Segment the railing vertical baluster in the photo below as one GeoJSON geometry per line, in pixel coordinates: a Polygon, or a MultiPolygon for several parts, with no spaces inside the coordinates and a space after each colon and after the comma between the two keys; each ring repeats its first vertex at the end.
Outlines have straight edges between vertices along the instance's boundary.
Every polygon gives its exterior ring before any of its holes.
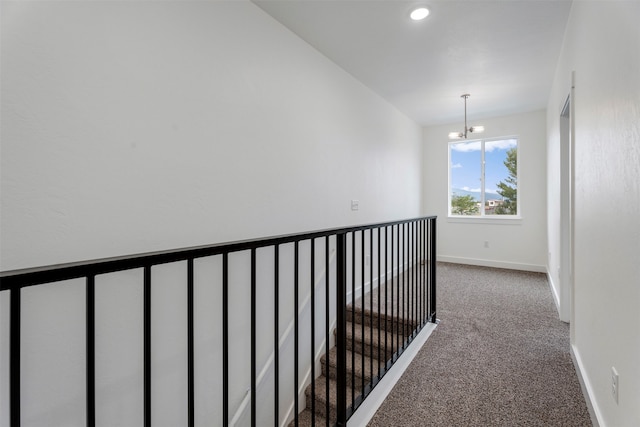
{"type": "Polygon", "coordinates": [[[274,247],[274,426],[280,426],[279,415],[279,245],[275,244],[274,247]]]}
{"type": "Polygon", "coordinates": [[[415,317],[416,327],[421,328],[422,323],[420,317],[420,273],[421,269],[420,256],[420,223],[416,221],[414,228],[415,237],[414,240],[414,250],[415,286],[415,303],[414,307],[415,311],[415,317]]]}
{"type": "Polygon", "coordinates": [[[412,291],[413,287],[413,261],[411,249],[411,242],[412,236],[411,229],[412,225],[409,221],[407,224],[407,305],[406,303],[407,311],[407,334],[413,338],[413,318],[412,311],[413,295],[412,291]]]}
{"type": "Polygon", "coordinates": [[[426,255],[427,259],[425,267],[427,278],[427,294],[426,315],[428,319],[431,319],[431,292],[432,274],[431,270],[432,254],[432,248],[431,244],[432,236],[431,224],[430,221],[427,225],[427,238],[428,240],[425,248],[426,250],[426,255]]]}
{"type": "Polygon", "coordinates": [[[21,405],[20,399],[21,377],[21,350],[20,346],[21,336],[21,286],[17,283],[11,286],[10,297],[10,418],[12,427],[19,427],[21,423],[21,415],[20,411],[21,405]]]}
{"type": "Polygon", "coordinates": [[[405,283],[406,275],[405,268],[406,260],[405,256],[406,234],[406,223],[399,224],[401,228],[401,232],[399,250],[399,259],[401,259],[400,268],[402,272],[400,286],[399,297],[400,307],[398,312],[401,320],[401,324],[402,328],[400,338],[400,344],[398,348],[400,354],[405,346],[404,339],[405,341],[405,306],[406,302],[405,293],[405,283]]]}
{"type": "Polygon", "coordinates": [[[418,325],[418,309],[417,302],[418,304],[417,283],[418,283],[417,276],[420,265],[417,261],[416,252],[416,223],[412,221],[411,226],[411,261],[412,265],[411,272],[411,281],[413,282],[411,286],[411,329],[415,331],[415,330],[418,325]]]}
{"type": "Polygon", "coordinates": [[[423,262],[424,258],[422,248],[424,235],[423,234],[423,223],[419,221],[418,226],[418,259],[417,261],[419,265],[418,284],[419,301],[418,312],[418,316],[420,320],[420,326],[424,325],[423,306],[423,275],[424,267],[423,262]]]}
{"type": "MultiPolygon", "coordinates": [[[[325,238],[325,372],[327,372],[327,377],[329,377],[330,367],[329,363],[330,361],[329,357],[330,341],[330,239],[328,235],[325,238]]],[[[330,419],[330,395],[329,380],[325,381],[326,415],[326,427],[329,427],[330,419]]]]}
{"type": "Polygon", "coordinates": [[[95,427],[95,275],[89,275],[86,279],[86,419],[86,423],[87,427],[95,427]]]}
{"type": "MultiPolygon", "coordinates": [[[[411,332],[411,327],[410,325],[411,319],[411,252],[410,248],[411,240],[411,223],[406,223],[406,239],[405,246],[407,265],[405,287],[406,300],[405,305],[405,329],[405,336],[410,336],[411,332]]],[[[405,349],[407,346],[407,338],[405,338],[405,349]]]]}
{"type": "Polygon", "coordinates": [[[144,365],[144,423],[146,427],[151,427],[152,423],[151,416],[152,394],[151,383],[151,332],[151,264],[144,267],[143,315],[144,321],[143,341],[144,365]]]}
{"type": "Polygon", "coordinates": [[[413,236],[412,231],[412,225],[413,225],[410,221],[407,225],[407,286],[407,332],[412,338],[413,334],[413,315],[412,311],[413,299],[413,280],[414,268],[413,263],[412,240],[413,236]]]}
{"type": "Polygon", "coordinates": [[[405,302],[404,293],[404,285],[405,275],[404,266],[406,261],[404,257],[405,231],[404,224],[399,224],[399,237],[398,248],[399,270],[403,273],[399,277],[398,299],[399,303],[398,311],[398,315],[400,323],[399,341],[398,348],[398,356],[404,348],[404,306],[405,302]]]}
{"type": "MultiPolygon", "coordinates": [[[[406,335],[411,337],[412,333],[412,328],[411,321],[412,323],[411,313],[412,295],[411,291],[412,285],[412,268],[411,245],[411,223],[406,223],[406,237],[407,235],[405,246],[406,250],[407,264],[406,294],[406,301],[405,305],[406,317],[406,335]]],[[[405,349],[407,345],[405,340],[405,349]]]]}
{"type": "Polygon", "coordinates": [[[423,250],[424,232],[424,225],[421,220],[419,223],[418,250],[419,254],[418,256],[418,260],[420,267],[418,279],[419,289],[419,297],[420,301],[419,310],[418,309],[421,325],[424,325],[425,319],[423,315],[424,299],[424,279],[423,275],[424,269],[424,254],[423,250]]]}
{"type": "Polygon", "coordinates": [[[373,297],[374,294],[373,285],[373,229],[369,229],[369,274],[370,296],[370,319],[371,341],[372,350],[370,354],[370,375],[372,381],[374,377],[373,372],[373,356],[374,358],[373,349],[373,331],[374,327],[373,320],[374,322],[373,297]]]}
{"type": "MultiPolygon", "coordinates": [[[[398,320],[399,321],[401,320],[400,303],[402,298],[400,293],[402,265],[401,260],[401,243],[400,245],[401,237],[401,224],[397,224],[397,255],[398,273],[396,282],[397,288],[396,287],[397,301],[396,309],[398,320]]],[[[396,335],[396,351],[399,356],[400,350],[401,334],[403,331],[404,326],[402,324],[402,331],[400,328],[401,324],[398,324],[398,332],[396,335]]]]}
{"type": "Polygon", "coordinates": [[[426,315],[427,307],[427,291],[427,277],[426,273],[427,267],[427,255],[426,250],[427,234],[427,223],[424,221],[422,221],[422,238],[421,247],[422,253],[421,257],[422,261],[422,268],[421,272],[422,288],[423,295],[422,296],[422,311],[423,323],[429,322],[426,315]]]}
{"type": "MultiPolygon", "coordinates": [[[[406,244],[405,242],[407,264],[406,285],[405,283],[406,293],[405,314],[406,322],[405,320],[406,328],[406,336],[410,336],[412,331],[411,326],[411,273],[412,275],[411,268],[411,223],[407,223],[406,226],[406,244]]],[[[407,346],[407,339],[405,339],[405,349],[407,346]]]]}
{"type": "Polygon", "coordinates": [[[430,238],[431,240],[430,224],[428,221],[425,225],[425,234],[426,238],[425,247],[425,306],[425,317],[429,322],[430,318],[430,313],[429,315],[431,296],[430,298],[431,274],[430,265],[431,261],[430,252],[430,238]]]}
{"type": "Polygon", "coordinates": [[[194,284],[194,258],[187,259],[187,338],[188,342],[187,346],[188,384],[187,396],[188,410],[188,426],[193,427],[195,424],[195,406],[194,365],[194,284]]]}
{"type": "Polygon", "coordinates": [[[312,392],[311,405],[311,423],[313,427],[315,424],[315,406],[316,402],[315,379],[315,238],[310,240],[311,249],[310,262],[310,285],[311,317],[310,361],[311,367],[311,388],[312,392]]]}
{"type": "Polygon", "coordinates": [[[336,346],[337,351],[337,427],[346,427],[346,411],[347,407],[346,400],[346,303],[346,237],[345,233],[340,233],[336,235],[336,241],[337,257],[336,262],[337,266],[336,271],[336,290],[337,340],[336,346]]]}
{"type": "Polygon", "coordinates": [[[429,238],[429,228],[428,223],[425,223],[423,232],[424,236],[423,249],[423,278],[424,282],[423,287],[424,291],[423,302],[423,315],[425,319],[425,323],[429,321],[428,313],[429,295],[429,285],[430,281],[429,274],[429,252],[428,248],[429,238]]]}
{"type": "Polygon", "coordinates": [[[405,222],[402,226],[402,349],[404,350],[406,346],[407,331],[405,330],[407,321],[407,273],[408,273],[405,269],[405,265],[407,262],[407,225],[405,222]]]}
{"type": "Polygon", "coordinates": [[[417,242],[418,236],[418,223],[414,222],[412,224],[411,251],[412,250],[411,260],[413,263],[413,276],[412,274],[413,285],[412,289],[413,295],[412,303],[413,311],[413,315],[412,324],[415,331],[420,323],[418,319],[418,303],[419,299],[418,295],[418,273],[420,270],[420,264],[418,261],[418,246],[417,242]]]}
{"type": "Polygon", "coordinates": [[[411,302],[411,246],[411,223],[405,223],[405,240],[404,247],[407,267],[406,270],[405,290],[404,292],[406,297],[404,305],[405,329],[405,337],[404,348],[407,348],[407,336],[409,336],[411,332],[410,324],[411,320],[411,310],[410,306],[411,302]]]}
{"type": "Polygon", "coordinates": [[[388,259],[388,247],[389,237],[388,239],[389,231],[388,226],[385,226],[384,237],[384,252],[385,284],[385,295],[384,297],[385,301],[384,305],[385,321],[385,335],[384,339],[385,343],[384,360],[384,365],[385,373],[387,368],[388,340],[389,326],[388,328],[389,314],[389,285],[390,277],[388,259]]]}
{"type": "Polygon", "coordinates": [[[425,222],[423,232],[424,238],[422,244],[423,255],[422,256],[422,261],[423,265],[422,270],[422,278],[423,282],[422,286],[424,294],[422,297],[423,303],[422,310],[422,314],[426,323],[430,320],[427,315],[429,300],[429,290],[427,286],[429,282],[429,251],[427,245],[429,241],[429,231],[428,224],[425,222]]]}
{"type": "Polygon", "coordinates": [[[298,427],[299,423],[298,380],[299,381],[298,375],[299,357],[299,328],[298,307],[299,291],[298,287],[299,283],[299,264],[298,260],[299,254],[299,242],[297,239],[294,243],[294,323],[294,406],[295,414],[294,412],[295,427],[298,427]]]}
{"type": "Polygon", "coordinates": [[[420,277],[422,269],[421,258],[421,224],[419,220],[416,224],[416,238],[415,242],[416,258],[416,292],[416,320],[420,328],[422,328],[421,307],[421,277],[420,277]]]}
{"type": "Polygon", "coordinates": [[[398,325],[398,335],[396,335],[396,356],[400,354],[400,347],[401,341],[400,337],[402,333],[402,314],[400,310],[402,298],[401,287],[401,282],[402,278],[400,275],[402,271],[402,265],[400,259],[400,257],[402,254],[400,242],[401,241],[402,233],[401,224],[398,224],[398,240],[396,250],[396,255],[398,259],[398,277],[396,289],[397,300],[396,311],[399,322],[398,325]]]}
{"type": "Polygon", "coordinates": [[[424,233],[423,222],[419,220],[418,225],[418,260],[417,260],[419,267],[418,283],[419,301],[418,311],[418,315],[420,319],[420,326],[424,325],[423,304],[423,283],[424,285],[423,277],[424,265],[423,267],[424,258],[423,249],[422,251],[423,245],[424,233]]]}
{"type": "Polygon", "coordinates": [[[256,307],[256,248],[251,248],[251,269],[250,274],[251,288],[250,292],[251,318],[251,344],[251,366],[250,370],[251,380],[251,426],[255,427],[257,422],[256,399],[257,401],[257,361],[256,354],[257,350],[256,343],[256,326],[257,320],[256,307]]]}
{"type": "Polygon", "coordinates": [[[222,293],[222,308],[223,348],[223,425],[228,426],[230,421],[229,416],[229,322],[228,291],[229,283],[228,260],[228,252],[223,252],[222,285],[223,286],[222,293]]]}
{"type": "MultiPolygon", "coordinates": [[[[355,353],[356,349],[355,345],[355,303],[356,295],[355,284],[356,280],[355,275],[356,268],[355,257],[355,250],[356,244],[355,240],[356,236],[356,232],[354,230],[351,234],[351,306],[351,364],[352,368],[355,367],[355,353]]],[[[355,390],[356,386],[355,381],[355,370],[351,368],[351,404],[355,403],[355,390]]]]}
{"type": "Polygon", "coordinates": [[[428,224],[426,221],[422,221],[423,229],[422,233],[423,237],[422,244],[422,260],[423,264],[422,275],[423,285],[422,283],[423,293],[423,302],[422,311],[423,319],[426,323],[429,320],[427,314],[427,303],[428,297],[427,293],[428,279],[427,271],[428,267],[428,254],[426,249],[426,245],[428,240],[428,224]]]}
{"type": "Polygon", "coordinates": [[[390,256],[391,260],[391,269],[390,273],[391,277],[391,296],[390,300],[391,306],[391,360],[394,361],[394,345],[396,340],[397,330],[397,322],[394,314],[395,312],[395,282],[395,277],[394,273],[396,261],[395,260],[395,249],[394,245],[395,239],[395,226],[391,225],[391,243],[390,241],[391,252],[390,256]]]}
{"type": "Polygon", "coordinates": [[[436,322],[436,223],[435,218],[430,220],[431,224],[431,263],[430,267],[431,275],[431,282],[430,286],[431,290],[430,311],[431,322],[436,322]]]}
{"type": "MultiPolygon", "coordinates": [[[[361,308],[362,306],[361,315],[361,345],[362,355],[361,359],[362,379],[361,383],[362,389],[362,395],[364,398],[365,388],[365,357],[366,352],[365,345],[365,311],[366,306],[365,289],[365,230],[361,230],[361,255],[360,259],[361,263],[361,308]]],[[[372,344],[370,342],[370,354],[371,352],[372,344]]],[[[353,369],[355,372],[355,365],[353,369]]]]}
{"type": "Polygon", "coordinates": [[[415,314],[414,310],[415,304],[415,281],[414,279],[415,275],[414,230],[414,222],[408,223],[409,229],[408,255],[409,257],[409,302],[408,306],[409,310],[408,320],[410,333],[413,339],[415,328],[415,314]]]}
{"type": "Polygon", "coordinates": [[[431,320],[430,319],[429,311],[430,307],[430,283],[431,285],[430,268],[430,224],[426,222],[425,227],[425,236],[426,240],[425,245],[425,263],[424,267],[425,283],[425,301],[424,314],[427,321],[431,320]]]}
{"type": "Polygon", "coordinates": [[[377,255],[378,291],[378,300],[377,311],[378,315],[377,317],[378,339],[378,346],[377,357],[378,363],[377,372],[377,376],[380,377],[381,365],[381,319],[382,314],[381,307],[381,244],[381,227],[377,227],[377,255]]]}
{"type": "Polygon", "coordinates": [[[419,251],[418,260],[420,267],[418,279],[419,289],[419,297],[420,301],[419,310],[418,309],[421,325],[425,325],[425,319],[423,315],[424,299],[424,278],[423,274],[425,266],[424,265],[424,254],[423,250],[424,232],[424,225],[422,221],[419,222],[418,253],[419,251]]]}
{"type": "Polygon", "coordinates": [[[413,257],[412,246],[413,232],[412,228],[413,224],[411,222],[407,224],[408,232],[407,250],[408,264],[408,296],[407,307],[408,311],[407,316],[407,325],[408,333],[413,337],[413,307],[412,309],[413,301],[413,276],[414,272],[413,265],[413,257]]]}
{"type": "Polygon", "coordinates": [[[410,335],[410,299],[411,273],[410,266],[411,268],[410,247],[410,223],[405,223],[404,225],[405,233],[405,239],[403,243],[403,249],[406,266],[406,270],[404,286],[404,292],[405,298],[403,306],[405,331],[404,336],[404,343],[403,348],[407,348],[407,342],[410,335]]]}
{"type": "Polygon", "coordinates": [[[421,256],[421,223],[417,221],[416,226],[416,264],[417,268],[416,279],[416,296],[417,300],[416,313],[416,319],[421,329],[423,324],[421,314],[421,298],[422,294],[421,289],[421,273],[422,269],[421,256]]]}

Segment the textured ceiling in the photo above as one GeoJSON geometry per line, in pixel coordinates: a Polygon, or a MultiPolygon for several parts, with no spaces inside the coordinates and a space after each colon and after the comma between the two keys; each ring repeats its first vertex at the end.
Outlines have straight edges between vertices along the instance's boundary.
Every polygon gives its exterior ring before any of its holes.
{"type": "Polygon", "coordinates": [[[379,0],[253,0],[258,6],[422,126],[463,121],[463,103],[460,94],[471,93],[468,103],[469,119],[491,117],[546,108],[547,102],[571,4],[569,0],[429,0],[425,1],[379,0]],[[414,6],[425,4],[431,11],[429,18],[419,22],[411,21],[408,16],[414,6]]]}

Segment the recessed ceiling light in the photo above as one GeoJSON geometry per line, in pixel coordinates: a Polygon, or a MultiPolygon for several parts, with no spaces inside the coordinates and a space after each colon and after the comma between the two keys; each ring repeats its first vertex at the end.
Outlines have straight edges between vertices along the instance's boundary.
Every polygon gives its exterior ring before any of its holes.
{"type": "Polygon", "coordinates": [[[424,7],[420,7],[413,10],[410,15],[411,19],[417,21],[424,19],[429,15],[429,9],[428,9],[424,7]]]}

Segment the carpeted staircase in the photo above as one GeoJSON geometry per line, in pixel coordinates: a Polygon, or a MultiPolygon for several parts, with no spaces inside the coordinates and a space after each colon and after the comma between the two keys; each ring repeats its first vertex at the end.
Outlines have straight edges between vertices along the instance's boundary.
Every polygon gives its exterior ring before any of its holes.
{"type": "MultiPolygon", "coordinates": [[[[405,340],[413,334],[418,322],[410,319],[414,316],[410,314],[398,316],[398,307],[401,313],[409,312],[402,309],[402,298],[389,298],[386,309],[383,304],[387,299],[383,288],[378,297],[378,290],[374,289],[373,295],[368,294],[364,296],[364,308],[360,297],[353,305],[347,306],[347,408],[355,399],[356,403],[363,398],[363,389],[367,395],[371,388],[372,379],[378,380],[378,374],[386,372],[385,365],[394,358],[394,354],[399,354],[398,349],[402,347],[405,340]],[[379,308],[378,299],[383,301],[379,308]],[[392,304],[394,316],[391,316],[392,304]]],[[[333,347],[329,353],[328,373],[327,371],[326,354],[321,357],[322,374],[315,380],[315,405],[312,404],[313,396],[311,383],[306,390],[306,407],[299,415],[298,425],[302,427],[311,426],[327,426],[327,417],[331,426],[335,425],[337,409],[336,403],[337,389],[337,348],[333,347]],[[327,409],[327,399],[326,386],[329,381],[329,404],[327,409]],[[315,407],[315,417],[312,417],[312,407],[315,407]]],[[[295,419],[288,426],[295,427],[295,419]]]]}

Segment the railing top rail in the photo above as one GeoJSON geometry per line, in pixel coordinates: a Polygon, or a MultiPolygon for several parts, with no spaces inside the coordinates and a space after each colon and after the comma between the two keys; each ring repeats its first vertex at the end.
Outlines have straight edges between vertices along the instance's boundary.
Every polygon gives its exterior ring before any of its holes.
{"type": "Polygon", "coordinates": [[[0,273],[0,291],[7,290],[14,286],[24,287],[109,273],[187,260],[266,247],[363,230],[380,228],[423,220],[436,219],[435,215],[415,218],[356,226],[343,227],[307,232],[207,245],[107,258],[6,271],[0,273]]]}

